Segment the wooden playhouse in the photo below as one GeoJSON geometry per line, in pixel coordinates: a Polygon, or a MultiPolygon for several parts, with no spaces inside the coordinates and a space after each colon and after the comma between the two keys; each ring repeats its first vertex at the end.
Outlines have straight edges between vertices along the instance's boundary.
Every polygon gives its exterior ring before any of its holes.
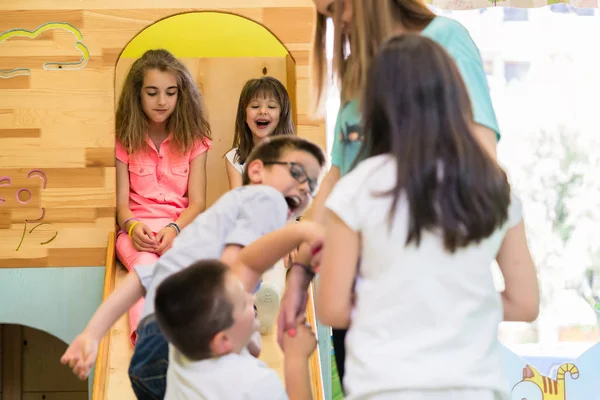
{"type": "MultiPolygon", "coordinates": [[[[242,84],[249,78],[270,75],[284,82],[291,96],[298,133],[325,147],[325,124],[309,117],[309,59],[314,13],[312,0],[221,0],[219,9],[209,0],[173,0],[170,5],[146,0],[29,0],[5,0],[0,3],[0,325],[0,400],[33,399],[58,400],[132,398],[126,371],[132,349],[127,340],[126,315],[103,341],[94,378],[80,383],[57,361],[69,342],[82,330],[104,296],[108,295],[125,272],[115,263],[114,248],[115,216],[114,110],[124,77],[133,61],[149,48],[166,48],[184,61],[205,96],[215,144],[208,157],[208,206],[228,188],[223,156],[231,144],[237,101],[242,84]]],[[[311,364],[317,398],[324,396],[319,359],[315,354],[311,364]]],[[[274,343],[265,346],[267,362],[281,369],[281,355],[274,343]]],[[[321,350],[325,362],[330,354],[321,350]]]]}

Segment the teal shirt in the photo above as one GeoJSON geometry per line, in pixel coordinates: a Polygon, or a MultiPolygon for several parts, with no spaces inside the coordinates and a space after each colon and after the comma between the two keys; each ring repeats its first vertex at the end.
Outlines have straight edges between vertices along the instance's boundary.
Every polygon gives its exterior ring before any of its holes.
{"type": "MultiPolygon", "coordinates": [[[[471,100],[475,122],[489,128],[495,132],[499,141],[500,134],[496,117],[492,104],[489,88],[480,53],[467,30],[459,22],[439,15],[420,33],[435,41],[445,48],[455,61],[468,90],[471,100]]],[[[358,107],[358,102],[356,100],[345,103],[339,110],[335,126],[332,154],[332,164],[340,169],[342,176],[349,172],[357,156],[362,144],[362,137],[361,116],[358,107]]]]}

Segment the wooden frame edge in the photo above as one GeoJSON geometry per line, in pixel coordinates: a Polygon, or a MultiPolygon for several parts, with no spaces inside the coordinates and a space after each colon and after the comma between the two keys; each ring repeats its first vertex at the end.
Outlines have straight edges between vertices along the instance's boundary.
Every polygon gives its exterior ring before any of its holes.
{"type": "MultiPolygon", "coordinates": [[[[93,386],[91,400],[105,400],[106,392],[105,394],[108,369],[108,363],[110,343],[110,334],[106,334],[99,346],[98,354],[95,366],[93,386]]],[[[110,232],[109,235],[106,256],[106,263],[102,301],[105,301],[114,289],[116,272],[115,237],[115,232],[110,232]]]]}
{"type": "MultiPolygon", "coordinates": [[[[309,360],[309,366],[311,377],[311,386],[314,400],[325,400],[320,357],[320,351],[318,345],[309,360]]],[[[307,321],[311,326],[316,335],[317,324],[316,315],[313,299],[313,295],[314,283],[311,283],[308,289],[307,314],[307,321]]]]}

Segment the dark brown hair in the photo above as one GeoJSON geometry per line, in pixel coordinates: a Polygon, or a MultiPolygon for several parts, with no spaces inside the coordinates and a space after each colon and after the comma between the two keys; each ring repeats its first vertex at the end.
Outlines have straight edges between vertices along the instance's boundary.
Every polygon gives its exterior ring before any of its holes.
{"type": "Polygon", "coordinates": [[[155,314],[158,325],[167,340],[189,359],[196,361],[206,359],[211,357],[210,343],[216,334],[232,326],[234,322],[233,313],[233,306],[228,297],[225,284],[227,275],[230,269],[219,260],[201,260],[165,279],[157,288],[155,299],[155,314]]]}
{"type": "Polygon", "coordinates": [[[241,92],[236,117],[235,130],[232,148],[237,148],[237,153],[234,160],[241,164],[245,163],[254,146],[254,141],[252,133],[246,122],[246,110],[249,104],[254,100],[260,97],[265,98],[273,98],[280,106],[280,115],[278,125],[270,136],[287,135],[293,135],[295,132],[292,118],[291,103],[287,90],[279,80],[269,76],[249,80],[244,86],[241,92]]]}
{"type": "Polygon", "coordinates": [[[191,75],[185,66],[166,50],[161,49],[147,51],[137,60],[133,64],[127,75],[120,97],[116,114],[115,128],[118,142],[131,154],[146,149],[146,134],[148,127],[148,119],[143,111],[141,101],[141,93],[146,72],[153,69],[163,72],[170,72],[176,77],[178,90],[178,94],[176,106],[167,123],[167,131],[172,134],[174,149],[180,153],[184,153],[192,149],[194,142],[198,139],[210,139],[211,132],[209,123],[206,116],[202,97],[191,75]]]}
{"type": "Polygon", "coordinates": [[[377,56],[370,70],[363,104],[365,140],[358,159],[391,153],[396,161],[396,183],[394,188],[383,195],[393,195],[393,201],[390,213],[390,227],[400,197],[407,196],[410,212],[409,232],[406,245],[414,241],[418,246],[424,230],[442,229],[445,249],[451,252],[488,237],[506,221],[510,202],[510,189],[505,172],[479,143],[471,130],[474,124],[468,92],[454,61],[440,45],[422,35],[404,34],[390,39],[377,56]]]}
{"type": "MultiPolygon", "coordinates": [[[[296,150],[305,152],[315,157],[322,169],[325,165],[326,161],[323,150],[317,145],[307,140],[296,136],[287,135],[267,138],[262,142],[252,151],[247,160],[247,165],[256,160],[260,160],[264,162],[273,161],[278,161],[286,152],[296,150]]],[[[247,168],[245,168],[242,178],[244,186],[251,182],[250,181],[247,168]]]]}

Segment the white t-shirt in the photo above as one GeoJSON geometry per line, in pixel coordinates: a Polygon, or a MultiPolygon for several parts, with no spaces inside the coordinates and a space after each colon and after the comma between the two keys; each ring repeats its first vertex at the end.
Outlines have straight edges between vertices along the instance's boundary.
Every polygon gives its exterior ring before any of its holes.
{"type": "Polygon", "coordinates": [[[288,400],[285,389],[279,377],[275,371],[269,368],[261,361],[253,357],[245,350],[240,354],[230,354],[217,358],[199,361],[190,361],[173,346],[169,344],[169,366],[167,374],[167,384],[165,400],[254,400],[288,400]]]}
{"type": "Polygon", "coordinates": [[[353,230],[361,234],[361,258],[356,287],[356,301],[350,328],[346,336],[345,387],[347,400],[362,398],[389,391],[436,389],[489,389],[507,395],[508,382],[503,373],[503,360],[497,330],[503,316],[501,299],[494,285],[491,268],[507,230],[521,221],[521,205],[513,195],[509,213],[509,221],[487,239],[451,254],[444,249],[442,235],[423,231],[419,247],[405,245],[408,232],[409,210],[406,198],[399,198],[392,230],[388,232],[388,217],[393,197],[376,195],[395,186],[396,160],[388,154],[366,159],[338,182],[326,203],[326,207],[334,212],[353,230]]]}
{"type": "Polygon", "coordinates": [[[282,193],[269,185],[245,185],[226,192],[209,208],[198,216],[174,239],[171,249],[164,253],[154,265],[139,265],[134,268],[146,292],[144,305],[140,320],[154,313],[155,294],[158,287],[166,278],[202,259],[219,259],[225,247],[230,244],[246,246],[263,236],[285,226],[287,222],[288,206],[282,193]]]}
{"type": "Polygon", "coordinates": [[[226,158],[233,167],[241,174],[243,174],[243,165],[238,162],[237,159],[237,153],[238,149],[237,148],[233,148],[227,153],[226,154],[226,158]]]}

